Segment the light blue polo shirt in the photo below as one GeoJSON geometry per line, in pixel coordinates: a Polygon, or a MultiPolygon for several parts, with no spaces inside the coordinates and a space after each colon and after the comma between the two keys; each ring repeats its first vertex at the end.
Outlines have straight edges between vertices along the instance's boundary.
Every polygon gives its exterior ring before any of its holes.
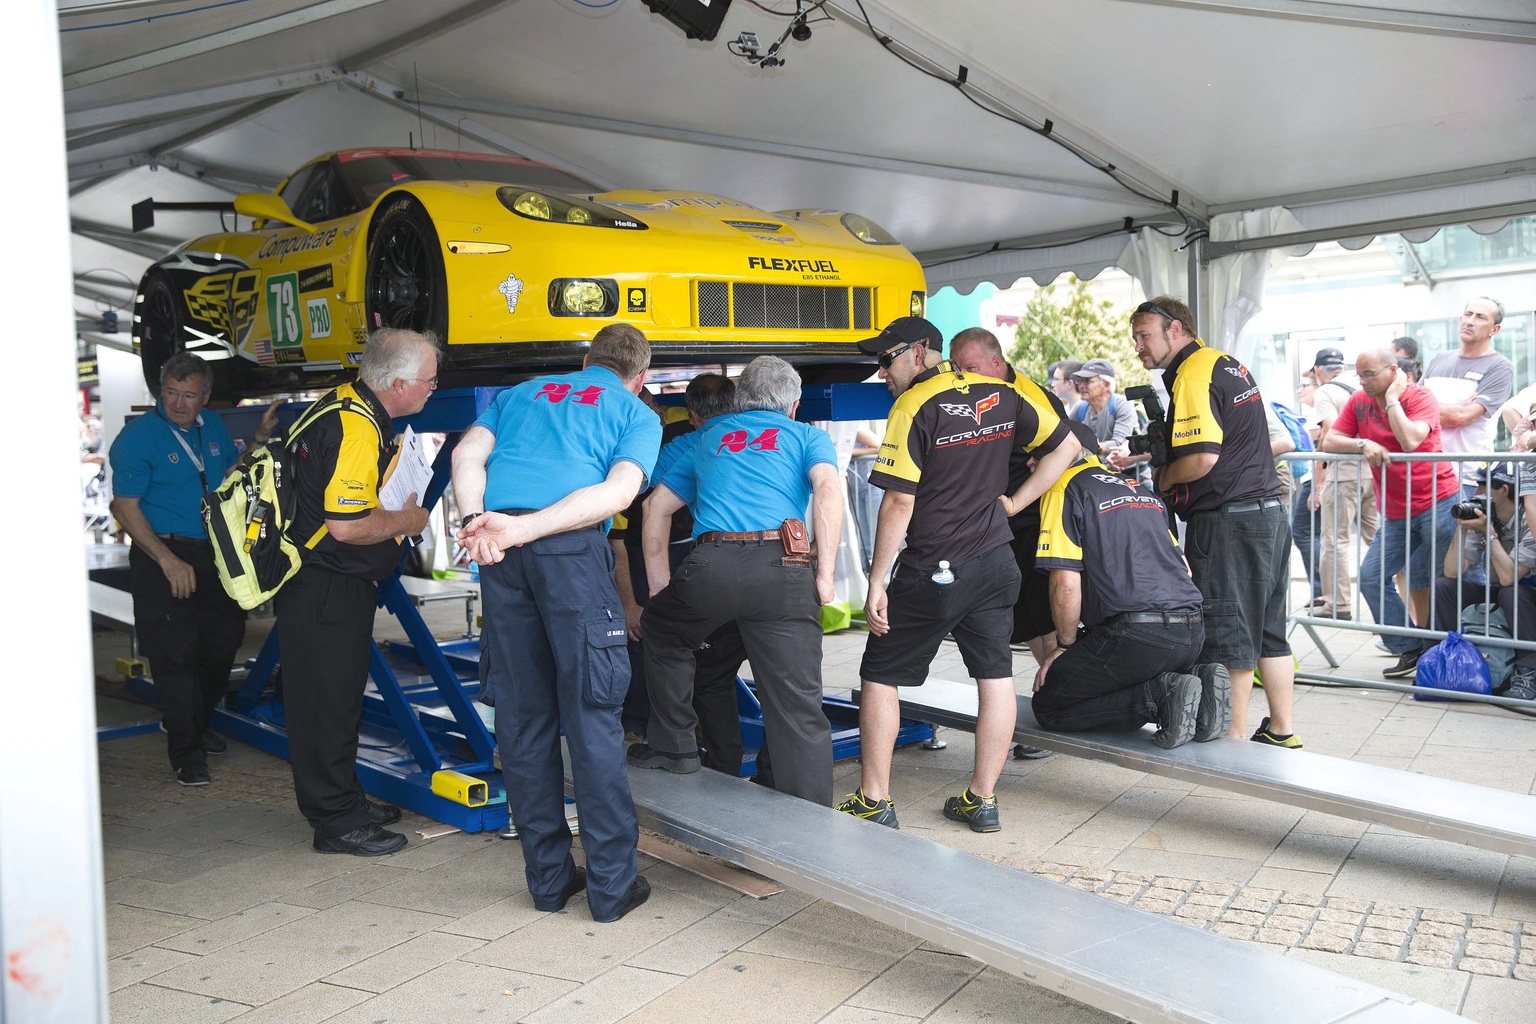
{"type": "Polygon", "coordinates": [[[694,537],[712,531],[741,532],[777,529],[784,519],[804,519],[813,490],[808,473],[819,462],[837,466],[836,451],[827,432],[774,411],[750,410],[717,418],[697,433],[692,459],[677,459],[658,480],[689,505],[695,518],[694,537]]]}
{"type": "Polygon", "coordinates": [[[126,424],[116,437],[109,451],[113,494],[135,499],[155,533],[200,538],[206,536],[201,513],[201,499],[205,491],[203,480],[207,480],[207,489],[216,489],[238,457],[233,440],[219,416],[204,411],[189,429],[180,428],[164,416],[162,404],[126,424]],[[204,461],[201,475],[187,449],[204,461]]]}
{"type": "Polygon", "coordinates": [[[546,508],[580,488],[601,483],[618,462],[633,461],[649,479],[657,458],[662,432],[660,418],[629,390],[614,372],[603,367],[590,367],[573,373],[532,379],[500,394],[475,422],[495,433],[496,443],[487,464],[486,510],[546,508]]]}

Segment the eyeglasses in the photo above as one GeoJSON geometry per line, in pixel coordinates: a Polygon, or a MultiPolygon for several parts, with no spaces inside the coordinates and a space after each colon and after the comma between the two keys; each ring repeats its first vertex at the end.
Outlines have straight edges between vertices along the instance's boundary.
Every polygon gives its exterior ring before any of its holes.
{"type": "Polygon", "coordinates": [[[1149,313],[1158,315],[1169,321],[1184,322],[1182,318],[1174,315],[1151,301],[1143,303],[1136,308],[1130,316],[1133,321],[1138,316],[1149,313]]]}
{"type": "Polygon", "coordinates": [[[415,378],[401,378],[403,379],[428,385],[429,389],[435,391],[439,385],[439,378],[435,376],[429,379],[415,378]]]}
{"type": "Polygon", "coordinates": [[[893,363],[898,358],[913,346],[909,343],[882,353],[878,356],[876,361],[880,368],[889,370],[893,363]]]}
{"type": "Polygon", "coordinates": [[[1383,367],[1382,369],[1370,371],[1362,371],[1357,373],[1357,377],[1362,380],[1370,380],[1383,373],[1391,367],[1383,367]]]}
{"type": "Polygon", "coordinates": [[[1075,378],[1073,382],[1075,387],[1080,389],[1085,388],[1093,382],[1102,379],[1098,377],[1091,377],[1089,378],[1075,378]]]}

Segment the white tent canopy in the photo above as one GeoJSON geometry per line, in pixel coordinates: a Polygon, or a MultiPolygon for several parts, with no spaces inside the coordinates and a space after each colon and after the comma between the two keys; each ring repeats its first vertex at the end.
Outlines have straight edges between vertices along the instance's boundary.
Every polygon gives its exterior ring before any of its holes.
{"type": "MultiPolygon", "coordinates": [[[[1283,232],[1286,245],[1536,213],[1536,6],[1528,0],[944,0],[829,0],[810,15],[811,39],[783,43],[784,67],[749,67],[727,44],[745,29],[767,44],[787,28],[795,0],[737,0],[713,43],[694,41],[634,0],[59,0],[77,273],[114,267],[136,279],[155,252],[205,227],[207,214],[164,214],[151,237],[129,235],[129,206],[140,199],[209,200],[274,184],[304,160],[329,149],[403,143],[515,153],[563,166],[601,185],[689,189],[728,195],[767,209],[826,207],[856,210],[890,229],[927,263],[930,290],[1097,271],[1133,262],[1128,244],[1171,249],[1208,230],[1213,267],[1274,243],[1258,221],[1283,232]]],[[[1217,282],[1254,277],[1231,269],[1210,275],[1217,282]]],[[[112,294],[111,279],[96,273],[89,287],[112,294]]]]}

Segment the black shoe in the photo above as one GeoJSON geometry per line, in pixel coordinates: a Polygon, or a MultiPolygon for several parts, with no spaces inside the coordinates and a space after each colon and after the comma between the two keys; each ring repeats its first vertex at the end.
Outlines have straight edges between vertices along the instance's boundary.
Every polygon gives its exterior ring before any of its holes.
{"type": "Polygon", "coordinates": [[[999,811],[996,796],[978,797],[967,787],[959,797],[949,797],[944,804],[943,813],[946,818],[967,823],[973,832],[987,833],[1000,831],[999,811]]]}
{"type": "Polygon", "coordinates": [[[593,917],[599,923],[612,923],[617,921],[646,902],[651,894],[651,885],[643,875],[637,874],[636,879],[622,908],[614,917],[600,919],[593,917]]]}
{"type": "Polygon", "coordinates": [[[1192,739],[1197,729],[1198,711],[1203,688],[1200,678],[1188,674],[1166,672],[1160,674],[1149,684],[1155,701],[1157,730],[1152,741],[1161,748],[1170,749],[1183,745],[1192,739]]]}
{"type": "Polygon", "coordinates": [[[1536,670],[1521,668],[1517,668],[1511,675],[1509,681],[1504,690],[1497,694],[1503,697],[1531,701],[1536,699],[1536,670]]]}
{"type": "Polygon", "coordinates": [[[877,801],[871,801],[863,794],[862,787],[858,787],[844,802],[836,806],[836,810],[889,827],[899,829],[899,824],[893,801],[889,798],[884,798],[877,801]]]}
{"type": "Polygon", "coordinates": [[[541,903],[538,899],[534,899],[535,909],[544,912],[558,912],[565,907],[570,898],[584,891],[586,884],[586,871],[584,867],[577,865],[569,883],[559,896],[541,903]]]}
{"type": "Polygon", "coordinates": [[[1013,745],[1011,752],[1013,758],[1019,760],[1027,760],[1044,759],[1053,756],[1053,752],[1044,749],[1019,743],[1013,745]]]}
{"type": "Polygon", "coordinates": [[[403,811],[397,806],[369,801],[365,799],[365,807],[371,825],[380,827],[392,824],[400,820],[403,811]]]}
{"type": "Polygon", "coordinates": [[[317,836],[313,842],[314,850],[323,853],[338,853],[366,857],[386,855],[404,848],[407,844],[407,836],[369,824],[342,835],[323,839],[317,836]]]}
{"type": "Polygon", "coordinates": [[[1415,676],[1417,663],[1422,652],[1421,650],[1413,650],[1401,654],[1396,664],[1383,671],[1383,677],[1390,679],[1411,678],[1415,676]]]}
{"type": "Polygon", "coordinates": [[[226,752],[228,748],[227,742],[219,735],[205,728],[204,733],[204,749],[207,754],[222,754],[226,752]]]}
{"type": "Polygon", "coordinates": [[[193,763],[175,769],[175,776],[178,783],[183,786],[193,787],[198,786],[205,786],[211,784],[211,776],[205,763],[193,763]]]}
{"type": "Polygon", "coordinates": [[[1303,749],[1303,743],[1295,734],[1282,734],[1274,732],[1270,729],[1270,718],[1266,716],[1250,739],[1257,743],[1291,749],[1303,749]]]}
{"type": "Polygon", "coordinates": [[[1192,666],[1191,673],[1201,680],[1201,695],[1197,713],[1195,732],[1193,738],[1196,742],[1205,742],[1217,739],[1224,735],[1231,725],[1231,696],[1229,671],[1221,664],[1205,663],[1192,666]]]}
{"type": "Polygon", "coordinates": [[[628,748],[626,757],[629,764],[636,767],[661,769],[678,774],[689,774],[700,770],[702,766],[700,758],[695,754],[676,754],[660,751],[644,743],[635,743],[628,748]]]}

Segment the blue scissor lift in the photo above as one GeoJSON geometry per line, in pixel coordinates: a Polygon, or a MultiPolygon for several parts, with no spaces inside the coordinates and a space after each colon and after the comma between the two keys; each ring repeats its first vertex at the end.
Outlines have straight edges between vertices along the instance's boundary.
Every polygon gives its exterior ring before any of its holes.
{"type": "MultiPolygon", "coordinates": [[[[399,571],[379,584],[379,603],[398,618],[409,640],[373,642],[370,685],[365,696],[357,770],[367,793],[469,832],[503,829],[509,822],[501,774],[492,763],[495,739],[474,701],[479,688],[479,640],[472,638],[438,642],[400,581],[399,571]]],[[[281,697],[278,629],[274,627],[256,658],[250,664],[234,709],[220,709],[213,720],[220,732],[286,760],[288,748],[281,697]]],[[[460,436],[493,401],[503,387],[439,390],[419,414],[396,421],[396,427],[449,435],[435,460],[433,480],[422,503],[431,509],[449,484],[452,453],[460,436]]],[[[888,412],[891,398],[883,385],[846,384],[805,387],[799,414],[803,421],[883,418],[888,412]]],[[[834,761],[859,755],[858,707],[847,699],[825,698],[823,707],[832,723],[834,761]]],[[[746,756],[741,774],[756,774],[756,753],[763,743],[762,713],[752,684],[738,677],[737,692],[746,756]]],[[[903,720],[898,745],[933,741],[933,727],[903,720]]],[[[152,681],[130,681],[131,691],[153,700],[152,681]]],[[[666,395],[662,401],[680,401],[681,395],[666,395]]]]}

